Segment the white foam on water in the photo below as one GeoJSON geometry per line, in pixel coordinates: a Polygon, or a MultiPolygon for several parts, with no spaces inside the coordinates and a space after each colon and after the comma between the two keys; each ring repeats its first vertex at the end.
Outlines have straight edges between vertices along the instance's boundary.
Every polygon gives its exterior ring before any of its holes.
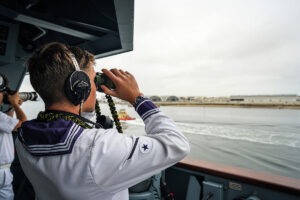
{"type": "Polygon", "coordinates": [[[288,130],[290,131],[285,130],[284,132],[278,131],[279,127],[273,126],[251,125],[233,125],[205,123],[201,124],[202,123],[187,123],[177,122],[179,129],[184,133],[199,135],[203,135],[220,137],[233,140],[241,140],[266,144],[278,145],[282,145],[296,148],[300,148],[300,133],[293,132],[293,130],[288,130]]]}

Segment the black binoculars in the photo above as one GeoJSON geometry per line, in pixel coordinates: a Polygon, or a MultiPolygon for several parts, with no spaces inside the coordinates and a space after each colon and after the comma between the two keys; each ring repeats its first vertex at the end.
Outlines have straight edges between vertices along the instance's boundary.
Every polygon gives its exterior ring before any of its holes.
{"type": "Polygon", "coordinates": [[[99,86],[104,85],[109,89],[114,90],[116,88],[112,80],[103,73],[98,72],[97,71],[96,76],[94,80],[97,88],[97,91],[102,92],[103,92],[102,88],[99,86]]]}

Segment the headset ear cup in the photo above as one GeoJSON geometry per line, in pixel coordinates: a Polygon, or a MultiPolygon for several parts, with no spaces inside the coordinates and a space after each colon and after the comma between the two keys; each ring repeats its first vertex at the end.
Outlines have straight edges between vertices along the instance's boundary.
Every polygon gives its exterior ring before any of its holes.
{"type": "Polygon", "coordinates": [[[7,87],[8,85],[8,79],[4,74],[0,73],[0,92],[4,91],[7,87]]]}
{"type": "Polygon", "coordinates": [[[74,71],[67,79],[65,83],[65,92],[66,96],[75,106],[81,103],[82,102],[86,101],[91,91],[91,85],[89,77],[85,72],[81,71],[74,71]]]}

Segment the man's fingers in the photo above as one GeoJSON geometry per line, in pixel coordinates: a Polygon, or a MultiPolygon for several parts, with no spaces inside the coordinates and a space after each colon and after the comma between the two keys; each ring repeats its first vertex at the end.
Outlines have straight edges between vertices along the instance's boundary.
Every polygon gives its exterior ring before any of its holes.
{"type": "Polygon", "coordinates": [[[127,71],[125,71],[126,74],[130,76],[134,76],[132,74],[127,71]]]}
{"type": "Polygon", "coordinates": [[[102,72],[107,76],[115,83],[115,82],[117,79],[116,75],[110,71],[106,69],[102,69],[102,72]]]}
{"type": "Polygon", "coordinates": [[[110,70],[118,77],[122,77],[122,73],[118,70],[115,68],[110,70]]]}
{"type": "Polygon", "coordinates": [[[109,89],[104,85],[102,85],[100,86],[105,94],[113,96],[116,96],[116,92],[113,91],[109,89]]]}
{"type": "Polygon", "coordinates": [[[127,74],[122,70],[120,69],[119,71],[122,75],[127,76],[129,75],[127,74]]]}

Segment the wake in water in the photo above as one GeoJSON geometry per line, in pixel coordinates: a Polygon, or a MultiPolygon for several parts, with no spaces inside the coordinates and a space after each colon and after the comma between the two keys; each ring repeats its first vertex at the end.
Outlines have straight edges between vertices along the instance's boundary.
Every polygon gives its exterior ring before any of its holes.
{"type": "MultiPolygon", "coordinates": [[[[220,137],[232,140],[240,140],[259,143],[266,144],[277,145],[281,145],[296,148],[300,148],[300,133],[297,133],[298,127],[283,126],[269,125],[249,124],[245,124],[223,123],[198,123],[180,122],[176,122],[177,125],[182,132],[186,134],[204,135],[220,137]]],[[[126,123],[133,125],[140,126],[144,126],[143,120],[139,119],[128,121],[126,123]]]]}
{"type": "Polygon", "coordinates": [[[180,130],[184,133],[200,135],[204,135],[220,137],[229,139],[234,140],[241,140],[266,144],[278,145],[282,145],[296,148],[300,148],[300,133],[297,132],[298,127],[292,128],[294,127],[279,126],[257,125],[252,125],[230,124],[208,123],[187,123],[177,122],[176,124],[179,126],[180,130]]]}

